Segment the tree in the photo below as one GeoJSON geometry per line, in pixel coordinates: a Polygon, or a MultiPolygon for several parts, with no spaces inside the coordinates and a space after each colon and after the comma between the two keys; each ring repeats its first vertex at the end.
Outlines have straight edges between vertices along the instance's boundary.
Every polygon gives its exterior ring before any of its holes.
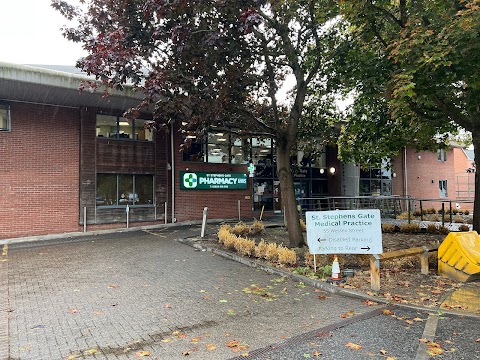
{"type": "MultiPolygon", "coordinates": [[[[356,68],[343,69],[345,77],[358,94],[353,113],[359,121],[352,121],[352,127],[360,130],[360,134],[372,138],[387,134],[387,148],[392,149],[407,145],[425,148],[445,138],[438,138],[459,126],[471,132],[477,166],[480,161],[480,109],[478,102],[480,91],[480,4],[478,0],[399,1],[382,0],[340,1],[341,12],[348,27],[345,37],[349,40],[338,50],[356,59],[356,68]],[[382,131],[375,130],[375,121],[382,131]],[[365,114],[370,114],[367,122],[365,114]]],[[[475,192],[473,229],[480,230],[480,191],[475,192]]],[[[357,142],[357,135],[344,135],[344,143],[357,142]]],[[[480,178],[477,172],[475,178],[475,188],[480,189],[480,178]]]]}
{"type": "Polygon", "coordinates": [[[72,6],[62,0],[52,0],[52,5],[69,19],[78,20],[77,28],[64,28],[64,35],[70,40],[82,43],[89,55],[78,61],[77,66],[112,88],[121,87],[129,81],[146,95],[144,99],[135,109],[130,109],[128,116],[136,116],[142,108],[152,108],[156,119],[182,122],[185,129],[195,128],[199,133],[211,127],[234,123],[238,136],[272,137],[276,142],[277,172],[284,202],[291,246],[298,246],[303,240],[296,205],[292,175],[290,169],[290,156],[297,143],[300,123],[309,86],[321,75],[324,48],[333,35],[328,29],[328,23],[336,14],[337,9],[332,0],[271,1],[259,0],[175,0],[171,1],[151,0],[85,0],[83,10],[72,6]],[[280,104],[277,98],[279,89],[292,78],[295,85],[290,94],[292,102],[280,104]]]}

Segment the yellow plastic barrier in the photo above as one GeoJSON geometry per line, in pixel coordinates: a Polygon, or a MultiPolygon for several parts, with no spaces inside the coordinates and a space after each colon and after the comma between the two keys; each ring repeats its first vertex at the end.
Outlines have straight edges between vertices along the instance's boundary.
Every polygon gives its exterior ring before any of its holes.
{"type": "Polygon", "coordinates": [[[444,240],[438,249],[438,269],[439,275],[463,282],[473,281],[480,278],[480,237],[476,231],[464,232],[450,233],[444,240]]]}

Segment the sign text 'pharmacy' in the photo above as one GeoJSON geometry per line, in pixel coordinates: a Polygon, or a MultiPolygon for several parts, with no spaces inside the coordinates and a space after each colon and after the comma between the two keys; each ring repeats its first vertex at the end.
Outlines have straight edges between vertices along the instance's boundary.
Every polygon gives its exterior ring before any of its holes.
{"type": "Polygon", "coordinates": [[[214,172],[210,173],[204,172],[181,172],[181,190],[199,190],[222,189],[232,190],[247,189],[247,174],[243,173],[237,173],[233,172],[227,173],[218,173],[214,172]]]}

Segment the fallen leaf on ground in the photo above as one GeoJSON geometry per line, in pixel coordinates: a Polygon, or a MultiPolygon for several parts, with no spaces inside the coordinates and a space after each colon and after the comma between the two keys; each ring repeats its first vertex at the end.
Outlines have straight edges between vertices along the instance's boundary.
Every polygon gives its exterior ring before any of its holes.
{"type": "Polygon", "coordinates": [[[172,305],[170,304],[165,304],[164,307],[166,309],[171,309],[172,307],[172,305]]]}
{"type": "Polygon", "coordinates": [[[227,311],[227,315],[231,316],[235,316],[236,314],[234,310],[232,309],[228,309],[227,311]]]}
{"type": "Polygon", "coordinates": [[[110,284],[109,286],[108,284],[108,288],[117,288],[120,286],[116,284],[110,284]]]}
{"type": "Polygon", "coordinates": [[[350,342],[348,342],[345,346],[349,347],[349,348],[354,350],[358,350],[362,349],[362,346],[361,345],[350,342]]]}
{"type": "Polygon", "coordinates": [[[431,342],[427,345],[428,347],[427,354],[431,356],[435,356],[443,354],[444,350],[442,349],[440,344],[435,342],[431,342]]]}
{"type": "Polygon", "coordinates": [[[326,300],[327,298],[327,296],[323,295],[318,295],[318,299],[322,300],[326,300]]]}
{"type": "Polygon", "coordinates": [[[391,310],[387,309],[386,309],[381,312],[385,315],[392,315],[394,314],[391,310]]]}
{"type": "Polygon", "coordinates": [[[240,344],[239,341],[235,340],[233,340],[226,342],[225,346],[226,345],[228,347],[233,348],[239,345],[240,344]]]}
{"type": "Polygon", "coordinates": [[[341,318],[346,318],[354,316],[355,314],[354,310],[351,310],[347,312],[340,315],[341,318]]]}
{"type": "Polygon", "coordinates": [[[99,351],[96,349],[89,349],[85,351],[84,350],[84,354],[88,355],[92,355],[97,353],[99,351]]]}
{"type": "Polygon", "coordinates": [[[205,344],[205,346],[208,351],[212,351],[216,349],[217,349],[216,345],[215,345],[211,343],[207,343],[209,344],[205,344]]]}
{"type": "Polygon", "coordinates": [[[143,357],[152,355],[151,354],[151,352],[149,351],[138,351],[135,355],[138,357],[143,357]]]}
{"type": "Polygon", "coordinates": [[[70,309],[69,308],[68,313],[73,314],[78,313],[79,310],[77,309],[70,309]]]}
{"type": "Polygon", "coordinates": [[[316,351],[312,352],[312,355],[315,357],[321,356],[323,354],[319,353],[321,352],[316,351]]]}
{"type": "Polygon", "coordinates": [[[374,306],[378,305],[378,303],[374,301],[369,300],[365,300],[363,303],[368,306],[374,306]]]}
{"type": "Polygon", "coordinates": [[[386,355],[387,353],[387,351],[383,349],[382,348],[379,352],[381,353],[379,354],[386,355]]]}

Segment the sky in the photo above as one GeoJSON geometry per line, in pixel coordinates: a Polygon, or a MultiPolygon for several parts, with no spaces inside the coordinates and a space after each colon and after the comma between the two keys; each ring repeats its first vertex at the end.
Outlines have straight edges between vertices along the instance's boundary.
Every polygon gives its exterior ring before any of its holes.
{"type": "MultiPolygon", "coordinates": [[[[67,40],[63,36],[60,29],[63,25],[68,25],[68,21],[57,11],[50,6],[50,0],[3,0],[1,4],[2,19],[0,23],[0,29],[2,49],[0,53],[0,62],[6,62],[18,64],[67,65],[74,66],[77,59],[85,55],[80,45],[67,40]]],[[[72,4],[78,4],[78,0],[66,0],[72,4]]]]}

